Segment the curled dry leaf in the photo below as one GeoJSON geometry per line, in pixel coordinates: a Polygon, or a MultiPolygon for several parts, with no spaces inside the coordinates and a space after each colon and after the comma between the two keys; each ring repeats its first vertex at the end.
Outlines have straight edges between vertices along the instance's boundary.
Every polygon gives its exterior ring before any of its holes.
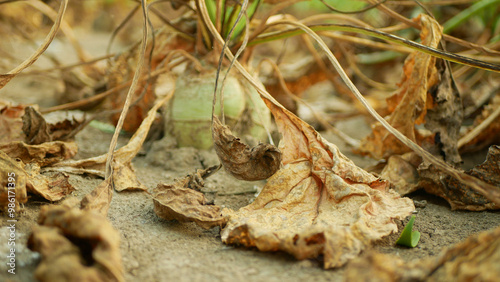
{"type": "Polygon", "coordinates": [[[14,142],[0,144],[0,151],[4,152],[8,155],[13,158],[22,160],[25,163],[36,163],[42,167],[48,166],[66,159],[68,159],[76,155],[78,148],[77,144],[72,141],[68,142],[58,141],[47,142],[37,145],[29,145],[22,141],[16,141],[14,142]]]}
{"type": "Polygon", "coordinates": [[[0,150],[0,210],[8,211],[8,214],[14,216],[14,211],[16,212],[20,210],[19,204],[26,203],[28,199],[27,195],[26,186],[27,177],[21,161],[11,158],[6,154],[0,150]],[[13,209],[12,212],[8,209],[13,209]]]}
{"type": "Polygon", "coordinates": [[[440,255],[415,262],[405,262],[400,258],[391,255],[371,252],[361,258],[354,260],[347,266],[345,276],[345,281],[496,281],[500,275],[500,265],[498,262],[500,259],[500,226],[495,229],[473,235],[458,244],[443,251],[440,255]]]}
{"type": "Polygon", "coordinates": [[[213,116],[213,132],[214,147],[217,154],[226,171],[230,172],[235,178],[250,181],[261,180],[266,179],[273,175],[280,167],[281,159],[281,153],[278,148],[270,144],[265,144],[261,143],[252,148],[242,142],[239,138],[235,137],[227,126],[223,125],[217,117],[213,116]]]}
{"type": "Polygon", "coordinates": [[[154,211],[158,216],[167,220],[177,220],[181,222],[189,222],[193,221],[200,226],[206,229],[217,226],[221,226],[227,221],[221,214],[221,209],[219,206],[207,204],[205,196],[200,192],[193,190],[195,188],[200,188],[203,184],[203,179],[207,178],[218,170],[221,166],[215,166],[204,170],[199,169],[194,175],[189,175],[180,180],[177,180],[173,185],[163,184],[158,184],[153,193],[154,211]]]}
{"type": "MultiPolygon", "coordinates": [[[[437,139],[445,143],[435,150],[444,151],[451,162],[455,164],[461,162],[457,151],[456,142],[463,115],[458,93],[450,76],[449,70],[441,62],[439,72],[436,66],[436,58],[420,52],[414,52],[406,59],[403,68],[403,78],[399,85],[399,90],[391,97],[387,99],[388,109],[391,113],[387,119],[390,124],[414,142],[421,143],[425,137],[420,135],[415,129],[415,125],[424,123],[429,125],[434,134],[433,138],[427,139],[429,143],[433,143],[437,139]]],[[[372,127],[372,133],[362,141],[359,151],[370,154],[376,158],[387,158],[392,155],[401,154],[411,151],[408,147],[400,142],[394,135],[390,133],[379,123],[375,123],[372,127]]],[[[420,15],[417,19],[422,27],[421,38],[424,45],[437,48],[441,39],[442,29],[436,21],[427,15],[420,15]]]]}
{"type": "Polygon", "coordinates": [[[28,178],[27,185],[28,192],[32,193],[37,194],[50,201],[59,201],[67,195],[76,190],[69,182],[69,176],[64,173],[57,173],[51,176],[47,176],[40,174],[40,167],[35,163],[32,164],[28,164],[23,168],[27,174],[28,178]]]}
{"type": "Polygon", "coordinates": [[[413,202],[407,198],[402,198],[396,193],[388,189],[388,183],[380,180],[357,166],[340,152],[336,146],[326,141],[309,125],[288,111],[269,102],[265,101],[273,114],[283,138],[280,144],[280,149],[283,153],[283,167],[270,178],[260,194],[253,203],[237,211],[224,209],[222,213],[230,219],[220,235],[224,243],[254,246],[263,251],[273,251],[282,250],[290,253],[300,260],[324,255],[324,268],[332,268],[341,266],[359,254],[372,240],[376,240],[398,230],[393,219],[401,219],[409,215],[414,209],[413,202]]]}
{"type": "Polygon", "coordinates": [[[79,120],[73,116],[72,120],[66,119],[53,123],[48,123],[44,117],[37,110],[30,106],[25,108],[25,113],[22,118],[23,122],[23,131],[25,134],[25,140],[28,144],[32,144],[34,145],[52,141],[64,141],[73,138],[77,132],[83,129],[84,119],[79,120]]]}
{"type": "Polygon", "coordinates": [[[104,217],[95,213],[65,206],[45,206],[41,208],[38,222],[41,226],[35,226],[28,240],[28,246],[31,250],[41,253],[42,259],[35,272],[35,278],[40,281],[124,281],[119,244],[120,235],[104,217]]]}
{"type": "MultiPolygon", "coordinates": [[[[424,187],[427,192],[441,197],[447,200],[453,210],[458,209],[462,209],[475,211],[479,211],[489,209],[499,209],[500,206],[490,201],[483,195],[473,190],[468,186],[449,176],[444,176],[432,166],[425,169],[420,168],[419,171],[422,179],[419,185],[424,187]]],[[[465,173],[498,187],[497,193],[500,193],[500,146],[494,145],[490,147],[485,162],[473,168],[465,173]]]]}

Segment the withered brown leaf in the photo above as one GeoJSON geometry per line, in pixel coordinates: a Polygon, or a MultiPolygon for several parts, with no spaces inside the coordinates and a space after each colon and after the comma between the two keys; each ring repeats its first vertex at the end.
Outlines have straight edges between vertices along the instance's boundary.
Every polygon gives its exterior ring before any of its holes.
{"type": "Polygon", "coordinates": [[[215,150],[221,162],[226,170],[237,179],[252,181],[267,179],[271,176],[280,168],[281,158],[281,153],[278,148],[270,144],[265,144],[261,143],[252,148],[242,142],[239,138],[235,137],[227,126],[223,125],[215,115],[213,117],[213,128],[212,132],[215,150]]]}
{"type": "Polygon", "coordinates": [[[475,234],[469,237],[465,240],[445,250],[436,257],[432,257],[413,262],[406,262],[396,256],[392,255],[371,252],[358,259],[354,260],[347,266],[345,276],[345,281],[496,281],[500,275],[500,266],[498,262],[500,259],[500,226],[495,229],[475,234]]]}
{"type": "MultiPolygon", "coordinates": [[[[422,179],[419,185],[424,187],[427,192],[441,197],[447,200],[453,210],[459,209],[477,211],[489,209],[500,209],[500,207],[490,201],[483,195],[473,190],[468,186],[449,176],[445,176],[440,172],[431,166],[418,169],[422,179]]],[[[492,145],[489,150],[485,162],[474,167],[465,173],[480,179],[487,183],[497,186],[497,194],[500,194],[500,146],[492,145]]]]}
{"type": "Polygon", "coordinates": [[[203,185],[203,180],[217,171],[221,166],[215,166],[202,170],[198,169],[195,174],[187,176],[177,181],[173,184],[158,184],[153,193],[154,211],[158,216],[167,220],[177,220],[181,222],[194,222],[203,228],[208,229],[217,226],[221,226],[228,220],[221,215],[221,209],[219,206],[207,204],[205,196],[200,192],[193,190],[203,185]]]}
{"type": "Polygon", "coordinates": [[[19,204],[26,203],[28,199],[27,195],[26,186],[27,177],[23,167],[23,163],[10,157],[0,150],[0,210],[8,211],[11,207],[16,213],[20,208],[19,204]]]}
{"type": "Polygon", "coordinates": [[[28,240],[28,246],[31,250],[41,253],[42,259],[35,272],[35,278],[40,281],[124,281],[119,244],[120,236],[104,216],[88,211],[83,211],[65,206],[45,206],[41,208],[38,223],[42,226],[35,226],[28,240]]]}
{"type": "Polygon", "coordinates": [[[58,141],[63,141],[70,140],[81,130],[82,130],[85,123],[85,119],[78,120],[73,116],[71,120],[66,118],[54,123],[48,123],[42,114],[38,112],[35,108],[29,106],[25,108],[25,113],[22,118],[23,122],[23,131],[25,134],[25,141],[29,144],[35,145],[45,143],[43,142],[58,141]]]}
{"type": "MultiPolygon", "coordinates": [[[[114,152],[113,173],[113,182],[103,183],[99,186],[104,186],[108,187],[112,184],[116,191],[131,190],[140,190],[144,191],[147,189],[137,178],[132,162],[135,157],[141,148],[146,138],[150,128],[155,118],[157,110],[171,97],[173,92],[156,101],[155,105],[149,111],[145,119],[126,145],[114,152]]],[[[69,172],[82,172],[95,174],[102,177],[104,176],[107,153],[99,156],[87,159],[74,161],[67,161],[55,164],[53,170],[62,171],[66,170],[69,172]]],[[[99,191],[98,195],[103,194],[99,191]]]]}
{"type": "Polygon", "coordinates": [[[34,162],[38,164],[42,167],[50,165],[72,157],[77,154],[78,146],[74,141],[67,142],[61,141],[46,142],[38,145],[29,145],[22,141],[17,141],[13,142],[0,144],[0,151],[4,152],[12,158],[20,159],[25,163],[30,163],[34,162]]]}
{"type": "Polygon", "coordinates": [[[70,184],[68,180],[69,176],[64,173],[57,173],[51,176],[47,176],[40,174],[40,167],[35,163],[27,164],[24,168],[28,176],[27,185],[28,192],[32,193],[37,194],[50,201],[58,201],[75,190],[75,188],[70,184]]]}
{"type": "Polygon", "coordinates": [[[336,146],[326,141],[309,125],[285,109],[265,100],[274,116],[282,137],[279,148],[283,153],[283,167],[270,178],[260,194],[253,203],[237,211],[224,209],[222,214],[230,218],[220,235],[224,243],[258,247],[262,251],[274,251],[281,250],[292,254],[299,259],[311,258],[324,254],[324,268],[339,267],[358,255],[372,240],[376,240],[398,230],[393,219],[402,219],[414,210],[413,202],[407,198],[402,198],[396,193],[388,189],[387,183],[358,167],[340,152],[336,146]]]}
{"type": "Polygon", "coordinates": [[[112,197],[113,189],[112,183],[112,178],[108,178],[99,184],[92,192],[88,194],[82,199],[81,204],[81,210],[92,210],[105,216],[107,215],[110,205],[112,197]]]}
{"type": "Polygon", "coordinates": [[[28,106],[25,110],[25,113],[22,118],[23,122],[23,131],[25,134],[27,143],[31,145],[37,145],[46,142],[52,141],[49,132],[48,126],[45,120],[41,114],[32,107],[28,106]]]}
{"type": "MultiPolygon", "coordinates": [[[[388,119],[389,123],[403,134],[413,141],[420,141],[421,137],[415,129],[415,125],[424,123],[427,112],[428,91],[439,82],[439,78],[435,64],[436,60],[434,57],[420,52],[414,52],[408,56],[403,67],[403,76],[397,92],[391,97],[387,99],[388,108],[391,113],[388,119]]],[[[379,123],[375,123],[372,127],[372,133],[362,141],[358,151],[370,154],[377,159],[386,158],[392,155],[405,153],[411,151],[408,147],[400,142],[379,123]]],[[[435,20],[428,16],[424,15],[420,15],[417,19],[420,23],[422,27],[421,35],[422,44],[435,48],[437,47],[440,41],[442,33],[442,28],[435,20]]]]}

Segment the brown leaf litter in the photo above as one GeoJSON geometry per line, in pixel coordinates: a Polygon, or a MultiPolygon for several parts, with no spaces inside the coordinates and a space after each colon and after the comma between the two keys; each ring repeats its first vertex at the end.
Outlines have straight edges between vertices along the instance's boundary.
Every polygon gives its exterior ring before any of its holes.
{"type": "Polygon", "coordinates": [[[221,236],[224,243],[256,247],[262,251],[285,251],[300,259],[313,258],[323,254],[325,268],[340,267],[356,256],[371,242],[397,231],[394,219],[403,219],[414,210],[413,202],[407,198],[401,198],[396,192],[389,190],[388,183],[379,179],[358,167],[340,152],[336,146],[326,141],[309,125],[288,111],[266,101],[275,118],[282,136],[282,140],[279,147],[283,154],[282,162],[283,167],[270,178],[260,194],[253,203],[237,211],[223,209],[223,215],[229,217],[228,223],[222,231],[221,236]]]}
{"type": "Polygon", "coordinates": [[[500,259],[500,226],[492,230],[483,232],[470,236],[466,240],[444,250],[437,257],[433,257],[411,262],[405,262],[401,259],[391,255],[374,252],[372,251],[361,257],[352,261],[346,268],[345,281],[496,281],[500,275],[500,265],[498,262],[500,259]]]}
{"type": "Polygon", "coordinates": [[[120,250],[120,235],[103,216],[91,211],[83,211],[63,205],[61,206],[43,206],[40,211],[40,215],[38,220],[39,226],[34,226],[33,231],[28,240],[28,246],[31,250],[41,253],[42,259],[34,273],[36,280],[43,281],[124,281],[120,250]]]}
{"type": "Polygon", "coordinates": [[[263,180],[268,178],[274,174],[280,167],[281,159],[281,153],[278,148],[270,144],[259,143],[258,145],[252,148],[242,142],[239,138],[235,137],[227,126],[222,124],[214,114],[213,119],[213,131],[212,129],[215,150],[222,164],[226,170],[237,179],[250,181],[263,180]]]}
{"type": "MultiPolygon", "coordinates": [[[[435,107],[433,99],[433,95],[429,94],[429,89],[436,86],[440,80],[440,75],[449,75],[449,73],[443,74],[439,74],[436,68],[436,58],[427,54],[420,52],[413,52],[406,58],[403,68],[403,76],[398,90],[394,95],[387,99],[388,109],[391,113],[387,119],[391,125],[414,142],[421,143],[425,137],[416,130],[415,125],[422,124],[426,121],[426,115],[429,107],[435,107]]],[[[400,142],[395,136],[390,133],[379,123],[375,123],[372,127],[372,134],[362,140],[359,150],[361,152],[368,153],[377,159],[388,158],[389,156],[401,154],[411,151],[408,147],[400,142]]],[[[416,19],[422,26],[421,36],[422,44],[433,48],[437,48],[440,42],[442,33],[442,27],[433,19],[424,15],[422,15],[416,19]]],[[[433,94],[438,99],[446,100],[457,96],[451,93],[440,94],[433,94]],[[441,98],[439,95],[446,96],[441,98]]],[[[447,84],[437,88],[436,90],[451,91],[453,88],[447,84]]],[[[452,113],[457,110],[452,108],[446,113],[452,113]]],[[[453,99],[449,103],[454,106],[453,99]]]]}
{"type": "Polygon", "coordinates": [[[193,189],[198,189],[204,185],[203,180],[217,171],[221,166],[214,166],[204,170],[198,169],[196,173],[192,175],[188,175],[180,180],[175,181],[173,185],[163,184],[158,184],[153,193],[154,211],[160,217],[167,220],[177,220],[181,222],[194,222],[203,228],[208,229],[216,226],[220,226],[224,225],[227,219],[221,215],[221,207],[208,203],[203,193],[199,192],[193,189]]]}

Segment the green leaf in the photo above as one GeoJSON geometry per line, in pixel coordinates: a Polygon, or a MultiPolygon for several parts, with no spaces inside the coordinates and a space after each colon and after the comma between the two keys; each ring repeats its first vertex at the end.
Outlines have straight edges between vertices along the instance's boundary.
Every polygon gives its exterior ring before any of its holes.
{"type": "Polygon", "coordinates": [[[413,248],[414,247],[416,247],[419,241],[420,237],[420,232],[416,231],[412,231],[413,224],[416,217],[417,216],[413,215],[412,216],[407,224],[403,230],[399,238],[396,242],[396,244],[397,244],[413,248]]]}

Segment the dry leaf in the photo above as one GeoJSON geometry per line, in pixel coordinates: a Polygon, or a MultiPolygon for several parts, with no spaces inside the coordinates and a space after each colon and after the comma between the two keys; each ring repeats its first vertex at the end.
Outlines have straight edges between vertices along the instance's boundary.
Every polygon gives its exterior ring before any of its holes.
{"type": "MultiPolygon", "coordinates": [[[[418,141],[419,136],[415,129],[415,124],[422,124],[426,118],[428,103],[428,91],[438,83],[439,76],[435,66],[436,58],[418,51],[408,55],[403,68],[403,77],[398,92],[391,97],[387,99],[388,104],[388,108],[391,113],[387,121],[395,128],[414,142],[418,141]]],[[[408,147],[400,142],[395,136],[390,133],[379,123],[375,123],[372,127],[372,134],[363,140],[359,148],[359,152],[368,153],[378,159],[405,153],[411,151],[408,147]]],[[[435,20],[426,15],[422,15],[417,18],[420,22],[422,29],[421,34],[422,44],[435,48],[437,47],[440,41],[442,28],[435,20]]],[[[445,84],[439,89],[447,90],[445,84]]],[[[446,99],[446,97],[436,97],[439,99],[446,99]]]]}
{"type": "MultiPolygon", "coordinates": [[[[499,209],[500,207],[490,201],[483,195],[473,190],[468,186],[449,176],[444,176],[433,167],[424,169],[420,168],[419,170],[422,180],[419,185],[424,187],[427,192],[441,197],[447,200],[453,210],[460,209],[479,211],[489,209],[499,209]]],[[[478,165],[465,173],[496,186],[500,192],[500,146],[495,145],[490,147],[487,157],[484,163],[478,165]]]]}
{"type": "Polygon", "coordinates": [[[265,144],[261,143],[252,148],[240,141],[240,139],[234,136],[228,127],[222,124],[216,116],[213,116],[213,128],[212,132],[213,136],[215,150],[219,158],[225,169],[238,179],[250,181],[263,180],[268,178],[274,174],[280,167],[281,157],[281,153],[278,148],[270,144],[265,144]]]}
{"type": "Polygon", "coordinates": [[[48,126],[45,120],[41,114],[32,107],[28,106],[25,110],[25,113],[22,118],[23,122],[23,131],[25,134],[27,143],[31,145],[36,145],[52,141],[49,132],[48,126]]]}
{"type": "Polygon", "coordinates": [[[345,281],[497,281],[500,274],[500,265],[498,262],[500,259],[500,226],[495,229],[475,234],[463,241],[445,250],[438,256],[425,259],[415,262],[404,262],[401,258],[386,254],[371,252],[361,258],[354,260],[347,266],[345,274],[345,281]]]}
{"type": "Polygon", "coordinates": [[[78,148],[76,143],[72,141],[70,142],[57,141],[47,142],[37,145],[29,145],[21,141],[16,141],[4,144],[0,144],[0,151],[4,152],[12,158],[20,159],[25,163],[30,163],[34,162],[38,164],[42,167],[50,165],[72,157],[77,153],[78,148]]]}
{"type": "Polygon", "coordinates": [[[19,204],[23,204],[27,202],[28,198],[27,196],[26,185],[27,177],[23,168],[23,164],[21,161],[11,158],[6,154],[0,150],[0,210],[8,212],[9,217],[14,217],[15,213],[20,210],[19,204]]]}
{"type": "Polygon", "coordinates": [[[101,215],[106,216],[108,212],[112,197],[113,189],[110,177],[102,182],[89,194],[84,197],[81,202],[81,209],[84,210],[94,211],[101,214],[101,215]]]}
{"type": "Polygon", "coordinates": [[[23,124],[21,117],[24,115],[25,106],[22,105],[12,106],[0,100],[0,132],[3,132],[0,136],[0,144],[15,141],[23,141],[25,137],[22,130],[23,124]]]}
{"type": "Polygon", "coordinates": [[[26,136],[25,141],[29,144],[35,145],[53,141],[63,141],[70,140],[81,130],[82,130],[85,123],[84,119],[80,120],[76,119],[73,115],[72,120],[64,119],[53,124],[47,122],[46,120],[37,110],[30,106],[25,108],[25,113],[22,118],[23,122],[23,129],[22,129],[26,136]]]}
{"type": "Polygon", "coordinates": [[[26,185],[29,192],[37,194],[50,201],[58,201],[75,190],[75,188],[70,184],[68,178],[70,177],[64,173],[58,173],[54,175],[50,176],[45,176],[40,173],[40,167],[35,163],[27,164],[24,169],[28,176],[27,185],[26,185]]]}
{"type": "Polygon", "coordinates": [[[417,168],[421,162],[421,158],[413,152],[411,152],[401,155],[394,155],[389,157],[385,166],[380,174],[380,178],[388,180],[391,184],[391,188],[392,188],[401,195],[406,195],[417,190],[418,189],[419,175],[417,168]]]}
{"type": "Polygon", "coordinates": [[[124,281],[119,244],[120,235],[103,216],[90,212],[64,206],[44,206],[40,211],[39,226],[34,227],[33,231],[28,240],[28,246],[31,250],[41,253],[42,259],[35,272],[35,278],[40,281],[124,281]]]}
{"type": "MultiPolygon", "coordinates": [[[[128,144],[119,149],[114,153],[113,172],[113,183],[102,183],[100,186],[112,187],[108,185],[113,184],[115,191],[132,190],[148,190],[145,186],[141,184],[136,175],[133,166],[132,161],[142,146],[156,115],[157,110],[169,99],[172,97],[173,91],[157,101],[153,108],[150,109],[147,116],[143,121],[141,125],[131,138],[128,144]]],[[[87,159],[74,161],[67,161],[55,164],[51,170],[63,171],[79,173],[91,173],[99,176],[104,177],[106,159],[107,154],[87,159]]],[[[97,195],[101,195],[100,191],[97,195]]]]}
{"type": "Polygon", "coordinates": [[[459,137],[459,133],[464,115],[464,111],[458,90],[451,75],[449,63],[439,59],[436,63],[439,82],[429,90],[426,102],[427,104],[427,113],[425,117],[425,128],[429,129],[434,135],[432,147],[428,151],[434,151],[434,155],[442,156],[447,163],[456,166],[461,164],[462,160],[459,153],[457,144],[459,137]]]}
{"type": "Polygon", "coordinates": [[[221,226],[228,220],[221,215],[221,209],[219,206],[207,204],[207,200],[203,194],[192,189],[198,189],[203,186],[203,179],[207,178],[218,170],[221,166],[215,166],[204,170],[199,170],[193,175],[189,175],[180,180],[177,180],[173,185],[163,184],[158,184],[153,192],[154,196],[153,200],[155,213],[160,217],[167,220],[177,220],[181,222],[194,222],[203,228],[208,229],[217,226],[221,226]]]}
{"type": "Polygon", "coordinates": [[[388,183],[380,180],[358,167],[340,152],[337,147],[323,139],[312,127],[288,111],[267,102],[274,116],[282,137],[280,149],[283,153],[282,163],[284,167],[271,177],[256,200],[251,204],[235,212],[227,209],[222,213],[230,219],[220,235],[224,243],[258,247],[262,251],[274,251],[281,250],[293,254],[298,260],[324,255],[324,268],[332,268],[341,266],[356,256],[371,242],[398,230],[393,219],[401,219],[409,215],[414,209],[413,202],[407,198],[402,198],[396,193],[388,189],[388,183]]]}

